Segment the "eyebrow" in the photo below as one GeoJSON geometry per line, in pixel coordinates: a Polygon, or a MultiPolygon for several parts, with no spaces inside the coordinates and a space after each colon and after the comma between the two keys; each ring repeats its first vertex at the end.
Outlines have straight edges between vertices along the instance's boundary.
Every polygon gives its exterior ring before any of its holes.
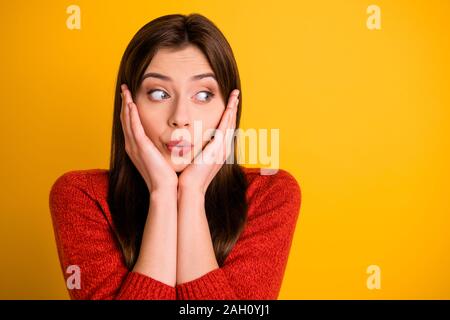
{"type": "MultiPolygon", "coordinates": [[[[160,79],[166,81],[173,81],[172,78],[162,74],[154,72],[150,72],[148,73],[147,73],[143,76],[141,81],[142,81],[146,78],[151,77],[160,79]]],[[[190,78],[192,82],[193,81],[198,80],[205,78],[210,77],[217,81],[217,80],[214,74],[212,73],[205,73],[201,74],[195,75],[190,78]]]]}

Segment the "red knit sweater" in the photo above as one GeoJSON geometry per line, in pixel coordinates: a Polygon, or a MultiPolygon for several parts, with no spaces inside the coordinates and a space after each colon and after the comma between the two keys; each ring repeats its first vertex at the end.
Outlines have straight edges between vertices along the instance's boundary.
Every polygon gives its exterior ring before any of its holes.
{"type": "Polygon", "coordinates": [[[68,289],[71,299],[200,299],[204,300],[223,299],[277,299],[281,285],[301,204],[301,191],[299,185],[293,176],[281,168],[275,175],[260,175],[259,168],[243,168],[250,185],[247,191],[248,211],[248,221],[238,240],[225,261],[223,266],[209,272],[194,280],[172,287],[150,277],[127,269],[113,232],[113,223],[106,199],[108,186],[108,171],[103,169],[80,170],[67,172],[58,178],[51,188],[49,202],[57,248],[61,266],[65,279],[72,276],[73,272],[69,266],[74,265],[79,266],[81,287],[68,289]]]}

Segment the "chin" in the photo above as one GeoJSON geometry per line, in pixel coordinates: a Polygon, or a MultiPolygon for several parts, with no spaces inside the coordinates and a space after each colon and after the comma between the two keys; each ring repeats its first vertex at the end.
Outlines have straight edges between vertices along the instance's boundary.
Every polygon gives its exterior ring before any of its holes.
{"type": "Polygon", "coordinates": [[[171,165],[173,169],[176,173],[180,173],[189,165],[187,164],[176,164],[172,162],[171,161],[171,165]]]}
{"type": "Polygon", "coordinates": [[[173,168],[174,170],[177,174],[181,174],[185,168],[185,167],[180,168],[180,167],[179,168],[178,166],[173,168]]]}
{"type": "Polygon", "coordinates": [[[165,155],[165,158],[167,162],[176,173],[181,173],[192,161],[192,157],[190,157],[187,155],[184,156],[186,157],[176,157],[175,161],[173,160],[172,159],[170,155],[165,155]]]}

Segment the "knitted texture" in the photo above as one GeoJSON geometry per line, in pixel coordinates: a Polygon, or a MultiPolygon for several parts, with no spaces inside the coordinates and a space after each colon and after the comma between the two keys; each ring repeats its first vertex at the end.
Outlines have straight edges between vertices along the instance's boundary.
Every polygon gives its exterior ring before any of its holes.
{"type": "Polygon", "coordinates": [[[114,232],[114,226],[107,202],[108,180],[108,171],[104,169],[96,169],[69,171],[58,178],[50,189],[49,204],[58,255],[64,278],[70,282],[72,275],[69,266],[78,265],[80,272],[80,288],[67,288],[71,299],[102,299],[153,300],[157,299],[170,300],[176,299],[183,300],[248,299],[277,299],[281,286],[301,205],[301,192],[299,184],[291,174],[281,169],[274,175],[260,175],[260,169],[243,167],[249,185],[246,195],[248,206],[248,216],[247,223],[237,242],[226,259],[223,266],[207,273],[194,280],[172,287],[153,278],[127,269],[114,232]]]}

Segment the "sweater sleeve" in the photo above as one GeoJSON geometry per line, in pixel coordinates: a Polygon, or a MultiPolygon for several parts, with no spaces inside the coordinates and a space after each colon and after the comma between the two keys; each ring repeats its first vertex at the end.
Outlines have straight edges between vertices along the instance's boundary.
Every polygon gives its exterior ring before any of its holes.
{"type": "Polygon", "coordinates": [[[276,300],[280,290],[299,213],[301,201],[301,192],[299,184],[293,176],[286,171],[280,169],[275,175],[259,177],[262,181],[256,194],[251,200],[250,205],[254,211],[250,213],[245,231],[225,261],[223,266],[211,271],[196,279],[176,286],[177,298],[183,300],[217,300],[221,299],[228,300],[236,299],[247,300],[276,300]]]}
{"type": "Polygon", "coordinates": [[[56,243],[61,267],[71,299],[106,299],[147,300],[161,299],[168,300],[176,299],[176,293],[175,288],[150,277],[127,269],[113,231],[104,213],[101,209],[92,191],[90,178],[87,173],[79,171],[71,171],[60,176],[55,182],[50,190],[49,203],[56,243]]]}

